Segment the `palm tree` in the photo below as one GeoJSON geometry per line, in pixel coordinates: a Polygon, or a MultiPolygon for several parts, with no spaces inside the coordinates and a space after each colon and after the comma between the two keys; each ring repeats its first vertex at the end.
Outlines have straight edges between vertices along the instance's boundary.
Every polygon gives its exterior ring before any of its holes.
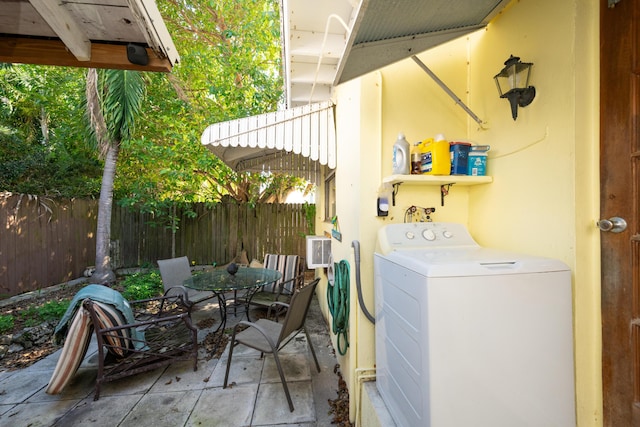
{"type": "Polygon", "coordinates": [[[139,114],[144,97],[145,87],[142,75],[136,71],[116,70],[103,70],[89,69],[86,82],[87,111],[92,132],[95,137],[100,155],[105,160],[101,186],[97,222],[95,270],[91,278],[92,283],[104,284],[115,282],[115,274],[112,269],[110,258],[110,231],[114,181],[118,156],[121,142],[131,137],[134,129],[135,118],[139,114]]]}

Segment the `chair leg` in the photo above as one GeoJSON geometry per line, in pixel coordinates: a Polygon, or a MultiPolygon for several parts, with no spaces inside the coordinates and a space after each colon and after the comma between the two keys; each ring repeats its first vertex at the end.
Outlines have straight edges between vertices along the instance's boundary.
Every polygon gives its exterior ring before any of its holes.
{"type": "Polygon", "coordinates": [[[276,364],[281,380],[286,396],[288,403],[290,411],[290,412],[294,412],[294,407],[288,388],[282,367],[278,356],[277,352],[273,353],[276,364]]]}
{"type": "Polygon", "coordinates": [[[305,335],[316,366],[318,372],[321,372],[320,366],[311,340],[305,326],[304,331],[305,335]]]}
{"type": "Polygon", "coordinates": [[[231,363],[232,359],[233,350],[235,346],[235,340],[236,332],[237,328],[234,328],[231,341],[230,342],[229,356],[228,357],[225,375],[223,386],[223,388],[226,388],[228,384],[228,380],[230,368],[231,363]]]}

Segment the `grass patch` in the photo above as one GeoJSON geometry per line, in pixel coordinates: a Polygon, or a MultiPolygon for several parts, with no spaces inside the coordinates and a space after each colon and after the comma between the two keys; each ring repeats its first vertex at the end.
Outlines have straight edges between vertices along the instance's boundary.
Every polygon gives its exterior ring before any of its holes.
{"type": "Polygon", "coordinates": [[[0,315],[0,334],[2,334],[8,332],[12,330],[14,325],[14,316],[10,315],[0,315]]]}
{"type": "Polygon", "coordinates": [[[20,313],[24,320],[27,327],[35,326],[43,322],[52,320],[55,321],[60,320],[70,304],[70,300],[66,300],[62,301],[50,301],[38,306],[31,306],[20,313]]]}
{"type": "Polygon", "coordinates": [[[161,277],[158,270],[153,270],[146,273],[136,273],[125,278],[121,284],[124,289],[122,293],[125,299],[131,301],[145,299],[160,296],[163,294],[163,286],[161,277]]]}

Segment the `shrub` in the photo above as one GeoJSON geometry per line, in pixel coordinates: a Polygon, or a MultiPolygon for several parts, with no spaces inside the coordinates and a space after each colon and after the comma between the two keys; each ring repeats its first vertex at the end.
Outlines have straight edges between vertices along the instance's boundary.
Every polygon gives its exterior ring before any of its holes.
{"type": "Polygon", "coordinates": [[[4,333],[9,331],[13,328],[14,324],[14,317],[11,315],[0,315],[0,333],[4,333]]]}
{"type": "Polygon", "coordinates": [[[25,319],[25,325],[29,327],[34,326],[45,321],[53,320],[55,321],[60,320],[70,304],[70,300],[65,300],[61,301],[50,301],[38,306],[30,306],[19,314],[25,319]]]}
{"type": "Polygon", "coordinates": [[[156,297],[162,295],[163,291],[163,284],[158,270],[154,270],[147,273],[136,273],[130,276],[127,276],[122,283],[124,289],[122,293],[125,298],[130,301],[156,297]]]}

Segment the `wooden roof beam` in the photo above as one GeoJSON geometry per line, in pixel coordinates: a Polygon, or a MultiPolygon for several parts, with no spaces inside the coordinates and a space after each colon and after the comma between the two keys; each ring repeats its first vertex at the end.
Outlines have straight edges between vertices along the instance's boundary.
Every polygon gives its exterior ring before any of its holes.
{"type": "Polygon", "coordinates": [[[91,58],[91,42],[78,25],[75,20],[60,2],[48,0],[28,0],[31,4],[63,42],[69,50],[75,56],[78,61],[89,61],[91,58]]]}
{"type": "Polygon", "coordinates": [[[170,72],[173,65],[166,59],[160,59],[152,49],[146,48],[149,59],[147,66],[133,65],[127,58],[127,45],[95,43],[91,44],[90,60],[80,61],[70,52],[62,41],[45,39],[12,37],[0,37],[0,62],[11,63],[17,63],[95,68],[123,69],[139,71],[170,72]]]}

